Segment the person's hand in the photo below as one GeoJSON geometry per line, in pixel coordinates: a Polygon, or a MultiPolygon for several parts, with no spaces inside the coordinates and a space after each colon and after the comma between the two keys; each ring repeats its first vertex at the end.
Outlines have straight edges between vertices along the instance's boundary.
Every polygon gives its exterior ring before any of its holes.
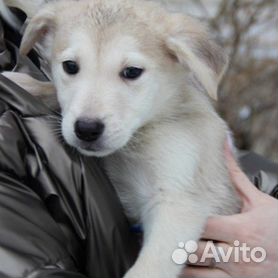
{"type": "MultiPolygon", "coordinates": [[[[228,262],[224,262],[220,257],[221,262],[215,262],[214,258],[201,263],[200,261],[193,265],[187,266],[184,272],[185,277],[278,277],[278,227],[277,223],[278,219],[278,201],[275,199],[261,192],[251,183],[247,177],[241,170],[237,164],[228,146],[225,146],[225,152],[227,163],[231,178],[242,200],[242,208],[241,213],[229,216],[219,216],[211,217],[208,221],[202,238],[217,242],[214,246],[217,248],[223,248],[225,255],[232,246],[233,252],[228,262]],[[266,258],[261,262],[255,262],[251,259],[248,263],[239,252],[239,262],[235,262],[234,257],[235,241],[239,241],[239,248],[244,243],[252,249],[256,247],[260,247],[264,249],[266,253],[266,258]]],[[[198,245],[198,249],[196,254],[200,260],[206,248],[207,241],[201,240],[198,245]]],[[[254,255],[260,258],[260,252],[254,255]]],[[[250,251],[246,253],[250,257],[250,251]]],[[[216,254],[221,255],[219,251],[216,254]]]]}

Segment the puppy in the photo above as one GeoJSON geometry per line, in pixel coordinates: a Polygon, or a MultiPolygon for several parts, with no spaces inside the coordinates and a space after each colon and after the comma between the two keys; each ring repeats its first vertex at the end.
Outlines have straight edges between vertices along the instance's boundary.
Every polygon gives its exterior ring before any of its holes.
{"type": "MultiPolygon", "coordinates": [[[[157,4],[148,1],[122,0],[86,0],[80,1],[60,0],[41,6],[38,12],[31,20],[22,39],[21,52],[25,56],[38,41],[43,45],[45,55],[51,64],[53,83],[52,90],[56,92],[62,111],[62,133],[66,142],[77,149],[83,154],[102,158],[106,170],[116,189],[130,219],[142,224],[144,232],[143,246],[136,262],[124,277],[129,278],[149,277],[158,278],[178,277],[184,267],[174,263],[170,257],[179,243],[199,239],[208,217],[215,214],[229,214],[238,211],[238,201],[230,181],[223,154],[224,143],[228,129],[224,121],[218,116],[213,107],[212,100],[217,98],[217,88],[227,64],[227,58],[222,49],[210,37],[205,27],[197,20],[182,14],[173,14],[166,11],[157,4]]],[[[27,87],[37,86],[38,92],[41,84],[32,79],[27,82],[27,87]]],[[[52,85],[47,84],[45,93],[49,94],[52,85]]],[[[19,81],[18,76],[8,76],[15,81],[19,81]]],[[[43,85],[40,92],[44,92],[43,85]]]]}

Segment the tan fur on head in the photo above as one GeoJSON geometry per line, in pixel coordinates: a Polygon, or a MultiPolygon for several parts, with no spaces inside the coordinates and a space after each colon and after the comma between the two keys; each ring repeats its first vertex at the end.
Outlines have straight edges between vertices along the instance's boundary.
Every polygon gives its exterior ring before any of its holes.
{"type": "MultiPolygon", "coordinates": [[[[109,14],[98,14],[98,6],[102,6],[104,2],[110,3],[113,1],[91,1],[85,0],[79,3],[80,17],[82,13],[81,5],[85,8],[88,16],[90,9],[96,9],[91,12],[92,19],[99,25],[106,24],[118,17],[122,13],[121,6],[125,3],[125,12],[128,17],[128,12],[132,14],[133,20],[137,16],[142,19],[148,19],[154,23],[153,30],[157,30],[165,41],[164,42],[170,54],[177,58],[180,63],[190,69],[194,74],[211,98],[217,100],[217,93],[218,85],[225,71],[228,60],[223,50],[209,35],[209,33],[201,22],[189,16],[178,14],[169,14],[162,9],[155,3],[146,3],[146,6],[142,7],[140,11],[134,9],[132,1],[121,1],[118,7],[115,3],[120,1],[114,0],[114,8],[109,8],[109,14]]],[[[38,40],[42,39],[47,34],[54,31],[55,23],[55,15],[58,11],[54,8],[61,10],[72,1],[61,1],[55,5],[49,5],[48,9],[45,8],[33,18],[27,28],[22,41],[21,50],[21,54],[27,54],[38,40]]],[[[63,11],[63,16],[67,17],[75,17],[75,11],[71,11],[72,15],[63,11]]],[[[83,16],[86,15],[83,9],[83,16]]],[[[62,18],[59,23],[63,23],[62,18]]],[[[137,35],[140,36],[140,30],[137,35]]],[[[145,24],[148,25],[148,20],[145,24]]]]}

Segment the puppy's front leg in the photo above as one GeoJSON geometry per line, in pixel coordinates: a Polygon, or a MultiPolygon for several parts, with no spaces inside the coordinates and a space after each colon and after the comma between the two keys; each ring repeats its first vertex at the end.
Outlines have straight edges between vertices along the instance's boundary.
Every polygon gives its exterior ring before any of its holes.
{"type": "Polygon", "coordinates": [[[3,72],[2,74],[7,78],[9,79],[28,92],[34,96],[42,97],[49,96],[50,96],[56,93],[56,92],[55,88],[51,82],[44,82],[37,80],[33,78],[27,74],[23,73],[11,72],[3,72]]]}
{"type": "Polygon", "coordinates": [[[138,259],[135,264],[126,275],[125,278],[176,278],[181,272],[184,265],[179,265],[172,260],[172,254],[178,247],[179,243],[186,243],[191,240],[197,241],[201,234],[204,225],[209,213],[207,211],[200,209],[200,200],[194,200],[194,196],[185,195],[181,196],[168,195],[165,191],[165,197],[162,193],[156,204],[149,208],[143,218],[144,232],[144,243],[138,259]]]}
{"type": "Polygon", "coordinates": [[[34,96],[40,99],[41,100],[52,109],[55,110],[59,109],[59,106],[56,93],[56,90],[54,86],[51,82],[44,82],[37,80],[33,78],[27,74],[23,73],[11,72],[3,72],[2,75],[9,79],[29,93],[34,96]]]}

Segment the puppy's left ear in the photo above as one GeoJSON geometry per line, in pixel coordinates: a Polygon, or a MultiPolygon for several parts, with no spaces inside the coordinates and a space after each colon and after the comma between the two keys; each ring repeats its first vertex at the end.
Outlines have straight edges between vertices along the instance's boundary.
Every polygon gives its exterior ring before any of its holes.
{"type": "Polygon", "coordinates": [[[203,24],[198,20],[188,16],[182,15],[172,15],[168,27],[168,36],[166,40],[166,44],[172,55],[174,55],[181,64],[188,67],[194,74],[205,89],[210,97],[217,100],[217,92],[219,83],[226,69],[228,62],[228,58],[224,51],[209,35],[209,33],[203,24]]]}

